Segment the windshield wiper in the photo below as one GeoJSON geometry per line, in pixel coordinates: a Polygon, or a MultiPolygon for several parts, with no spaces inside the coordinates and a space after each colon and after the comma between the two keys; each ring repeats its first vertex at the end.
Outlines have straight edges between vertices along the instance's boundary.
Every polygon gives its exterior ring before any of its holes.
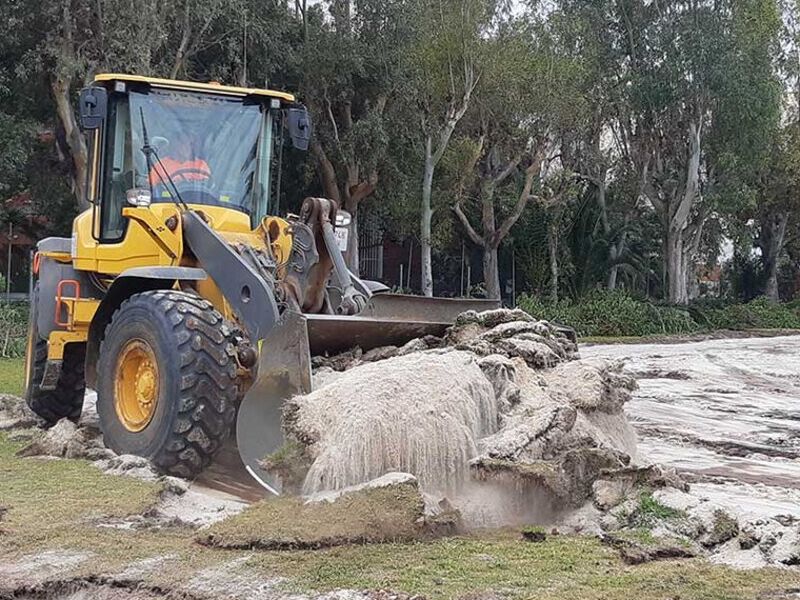
{"type": "Polygon", "coordinates": [[[168,181],[174,193],[173,201],[177,205],[185,210],[191,210],[181,196],[175,184],[157,153],[154,147],[150,145],[144,116],[142,107],[140,107],[140,115],[142,127],[143,141],[142,151],[145,155],[147,163],[147,175],[150,192],[152,199],[153,193],[153,183],[150,176],[151,170],[155,170],[156,173],[165,185],[168,181]],[[151,160],[154,156],[157,162],[154,166],[151,160]],[[157,172],[160,166],[162,173],[157,172]]]}

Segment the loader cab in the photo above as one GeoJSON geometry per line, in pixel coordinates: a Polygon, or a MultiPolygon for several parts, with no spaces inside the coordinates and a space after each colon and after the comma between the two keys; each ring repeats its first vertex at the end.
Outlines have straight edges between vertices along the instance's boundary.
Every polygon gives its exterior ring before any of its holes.
{"type": "Polygon", "coordinates": [[[112,244],[125,238],[128,221],[122,214],[125,206],[174,205],[177,201],[198,208],[213,207],[228,209],[246,217],[251,227],[255,227],[274,208],[280,164],[279,144],[288,136],[296,146],[306,144],[310,126],[305,109],[295,105],[292,95],[266,90],[252,90],[225,86],[117,75],[99,75],[93,86],[82,92],[80,102],[81,123],[88,134],[90,169],[87,194],[93,206],[93,236],[100,244],[112,244]]]}

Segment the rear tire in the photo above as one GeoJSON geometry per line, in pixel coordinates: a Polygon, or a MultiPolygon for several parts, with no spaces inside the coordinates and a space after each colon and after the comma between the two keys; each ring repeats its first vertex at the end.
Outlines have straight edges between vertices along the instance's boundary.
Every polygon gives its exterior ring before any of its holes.
{"type": "Polygon", "coordinates": [[[73,343],[65,346],[61,372],[55,390],[41,390],[40,385],[44,374],[48,353],[48,342],[40,337],[37,324],[38,312],[38,283],[33,292],[31,305],[26,358],[26,382],[25,399],[28,407],[50,427],[63,418],[78,422],[82,411],[85,392],[84,368],[85,364],[85,344],[73,343]]]}
{"type": "Polygon", "coordinates": [[[137,294],[126,300],[114,314],[101,344],[98,365],[98,413],[106,445],[119,453],[134,454],[148,458],[160,471],[186,478],[193,478],[208,465],[231,430],[235,418],[237,391],[236,363],[231,327],[209,302],[195,295],[171,290],[157,290],[137,294]]]}

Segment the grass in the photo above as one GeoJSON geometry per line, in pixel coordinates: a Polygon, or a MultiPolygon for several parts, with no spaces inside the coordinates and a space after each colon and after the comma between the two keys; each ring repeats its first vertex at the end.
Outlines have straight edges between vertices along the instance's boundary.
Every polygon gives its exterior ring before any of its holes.
{"type": "Polygon", "coordinates": [[[687,516],[685,512],[671,508],[661,503],[652,494],[652,490],[645,489],[640,492],[637,504],[630,512],[626,510],[618,512],[617,517],[621,524],[627,527],[634,527],[638,531],[643,530],[645,531],[657,523],[667,520],[685,519],[687,516]]]}
{"type": "MultiPolygon", "coordinates": [[[[18,559],[21,555],[51,549],[70,549],[93,552],[95,557],[64,576],[120,572],[130,562],[149,557],[171,555],[176,557],[167,568],[155,570],[146,583],[170,588],[190,580],[199,570],[247,557],[242,569],[253,578],[285,577],[285,588],[291,592],[328,591],[339,588],[364,589],[388,589],[423,595],[432,600],[457,598],[491,591],[505,598],[586,599],[675,598],[705,600],[757,598],[800,585],[800,574],[793,570],[736,571],[698,559],[659,562],[632,567],[624,565],[616,552],[590,537],[552,536],[537,545],[524,541],[518,530],[492,531],[428,541],[374,544],[353,544],[320,550],[254,551],[223,550],[202,546],[193,541],[197,532],[183,527],[136,531],[96,527],[97,520],[108,515],[121,516],[146,510],[158,494],[160,485],[127,478],[103,475],[85,461],[22,459],[13,455],[20,445],[10,442],[0,433],[0,505],[9,509],[0,523],[0,562],[18,559]]],[[[238,521],[237,529],[260,526],[257,519],[270,517],[268,509],[256,509],[238,521]]]]}
{"type": "Polygon", "coordinates": [[[396,486],[362,490],[345,495],[336,502],[322,502],[305,504],[301,498],[287,496],[254,504],[241,513],[216,524],[202,534],[200,540],[209,545],[230,548],[286,549],[291,548],[316,548],[343,544],[417,539],[426,533],[420,522],[424,513],[424,504],[415,482],[396,486]]]}
{"type": "Polygon", "coordinates": [[[758,598],[771,591],[788,589],[800,583],[798,573],[775,570],[738,571],[710,564],[702,559],[657,562],[631,567],[623,564],[616,551],[589,537],[549,536],[543,543],[531,544],[522,540],[517,532],[500,531],[422,543],[388,544],[342,547],[312,552],[258,553],[249,559],[248,565],[259,570],[277,571],[292,578],[291,587],[295,590],[347,587],[358,589],[392,589],[423,595],[431,600],[474,596],[482,592],[494,592],[506,598],[625,600],[631,598],[665,599],[672,598],[712,600],[758,598]]]}
{"type": "Polygon", "coordinates": [[[10,535],[18,548],[29,549],[45,542],[50,544],[69,543],[82,534],[75,529],[76,522],[87,521],[101,517],[122,517],[143,512],[155,502],[161,489],[161,484],[130,478],[106,475],[85,461],[71,460],[21,459],[14,456],[21,444],[8,442],[0,432],[0,505],[7,509],[2,522],[6,541],[10,535]]]}
{"type": "Polygon", "coordinates": [[[686,516],[684,512],[667,506],[658,501],[652,494],[651,490],[643,490],[640,494],[638,512],[645,517],[652,517],[658,520],[666,520],[674,518],[680,518],[686,516]]]}
{"type": "MultiPolygon", "coordinates": [[[[148,557],[176,554],[180,557],[180,567],[161,574],[163,583],[180,580],[186,573],[212,563],[214,559],[196,549],[193,542],[194,529],[174,527],[162,530],[124,530],[98,526],[99,523],[145,512],[153,505],[162,489],[160,483],[104,474],[88,462],[81,460],[52,460],[36,458],[17,458],[15,453],[23,444],[9,441],[4,433],[0,431],[0,506],[6,509],[0,520],[0,563],[17,560],[26,555],[53,549],[66,549],[92,553],[93,559],[70,574],[77,576],[119,571],[131,562],[148,557]]],[[[0,577],[0,598],[3,594],[2,577],[0,577]]]]}
{"type": "Polygon", "coordinates": [[[25,358],[11,358],[9,359],[0,359],[0,393],[19,395],[23,393],[24,388],[25,358]]]}

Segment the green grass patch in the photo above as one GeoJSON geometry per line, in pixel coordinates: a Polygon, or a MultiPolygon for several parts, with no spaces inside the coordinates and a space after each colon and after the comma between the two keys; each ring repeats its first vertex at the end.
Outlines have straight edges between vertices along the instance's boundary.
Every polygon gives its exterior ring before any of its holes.
{"type": "Polygon", "coordinates": [[[24,358],[0,358],[0,393],[19,395],[23,394],[25,383],[24,379],[25,367],[25,362],[24,358]]]}
{"type": "Polygon", "coordinates": [[[658,501],[652,494],[651,490],[644,490],[640,493],[638,510],[640,514],[646,517],[652,517],[659,520],[666,520],[674,518],[682,518],[686,516],[684,512],[667,506],[658,501]]]}
{"type": "Polygon", "coordinates": [[[302,499],[294,497],[284,497],[266,500],[253,505],[241,513],[216,524],[198,538],[203,544],[228,548],[294,549],[301,548],[316,548],[355,543],[394,541],[416,539],[427,534],[423,519],[424,502],[415,482],[386,487],[363,490],[346,494],[334,502],[304,503],[302,499]]]}
{"type": "MultiPolygon", "coordinates": [[[[165,530],[124,530],[98,526],[112,520],[143,513],[153,505],[162,489],[161,483],[140,481],[136,478],[107,475],[86,461],[61,459],[21,458],[14,456],[23,444],[9,441],[4,433],[0,432],[0,506],[6,509],[0,520],[0,564],[18,559],[22,556],[50,550],[74,550],[92,553],[93,557],[70,574],[78,576],[117,572],[134,561],[155,556],[172,555],[179,557],[179,565],[158,574],[158,582],[166,585],[182,580],[190,571],[207,566],[213,560],[193,543],[194,529],[174,527],[165,530]]],[[[4,582],[0,581],[0,597],[4,582]]]]}
{"type": "MultiPolygon", "coordinates": [[[[138,531],[97,527],[98,520],[141,512],[151,505],[160,489],[159,484],[103,474],[86,461],[22,459],[13,455],[20,446],[0,434],[0,505],[9,509],[0,521],[0,564],[16,560],[22,555],[50,550],[80,550],[94,553],[92,559],[59,577],[117,573],[139,559],[168,556],[175,558],[145,576],[145,583],[169,589],[185,584],[205,568],[221,566],[242,557],[248,557],[239,576],[259,581],[284,576],[289,591],[329,591],[339,588],[362,589],[387,589],[423,595],[431,600],[457,599],[490,592],[504,598],[627,600],[632,598],[716,600],[775,597],[782,591],[800,585],[800,574],[792,569],[738,571],[696,559],[658,562],[631,567],[624,564],[614,549],[601,545],[596,538],[548,535],[546,540],[535,545],[523,540],[519,530],[492,531],[434,540],[375,544],[354,544],[318,550],[244,551],[209,548],[195,543],[196,531],[182,527],[138,531]]],[[[257,508],[238,520],[237,530],[265,526],[257,521],[274,516],[290,519],[289,508],[281,516],[257,508]]],[[[300,511],[286,527],[335,527],[335,523],[298,523],[309,515],[300,511]]],[[[327,515],[331,518],[355,519],[354,515],[327,515]]],[[[385,504],[373,504],[374,510],[385,510],[385,504]]]]}
{"type": "Polygon", "coordinates": [[[107,517],[121,517],[144,512],[155,502],[161,489],[161,484],[131,478],[106,475],[86,461],[77,460],[21,459],[14,455],[22,446],[7,440],[4,434],[0,433],[0,504],[7,509],[2,526],[16,537],[25,540],[25,545],[71,539],[76,536],[75,522],[107,517]]]}
{"type": "Polygon", "coordinates": [[[428,542],[348,546],[310,552],[257,553],[247,563],[258,571],[279,572],[291,577],[290,589],[300,591],[342,588],[400,590],[434,600],[468,597],[492,592],[506,598],[628,600],[632,598],[712,600],[758,598],[770,591],[788,589],[800,581],[799,574],[778,570],[738,571],[710,564],[701,559],[663,561],[632,567],[624,565],[615,551],[591,537],[549,536],[543,543],[533,544],[523,541],[517,531],[497,531],[428,542]]]}

